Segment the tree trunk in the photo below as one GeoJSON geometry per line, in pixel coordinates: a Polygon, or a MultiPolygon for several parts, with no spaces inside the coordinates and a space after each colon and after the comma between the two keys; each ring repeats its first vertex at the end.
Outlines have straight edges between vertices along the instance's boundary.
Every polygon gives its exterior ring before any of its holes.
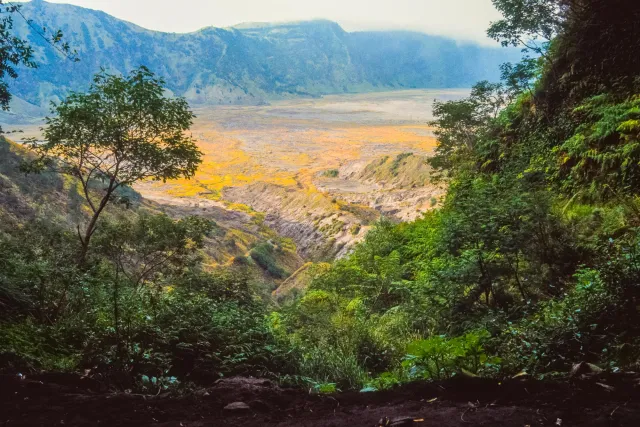
{"type": "Polygon", "coordinates": [[[116,358],[119,362],[122,356],[122,346],[120,334],[120,323],[119,300],[119,271],[116,267],[116,275],[114,283],[113,299],[114,321],[114,325],[116,341],[116,358]]]}
{"type": "Polygon", "coordinates": [[[110,182],[106,195],[102,199],[98,208],[94,213],[88,225],[85,230],[84,237],[79,234],[79,238],[81,243],[81,248],[77,262],[80,267],[85,264],[90,244],[90,241],[96,229],[98,220],[100,215],[106,206],[115,188],[113,178],[110,182]]]}

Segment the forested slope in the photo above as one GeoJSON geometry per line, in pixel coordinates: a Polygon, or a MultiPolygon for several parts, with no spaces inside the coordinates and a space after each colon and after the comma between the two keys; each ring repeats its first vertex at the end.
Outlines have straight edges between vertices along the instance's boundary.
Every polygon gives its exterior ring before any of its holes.
{"type": "Polygon", "coordinates": [[[347,259],[341,260],[311,281],[309,291],[296,303],[277,315],[276,333],[304,353],[302,368],[310,375],[341,387],[387,388],[401,382],[427,378],[438,379],[457,374],[563,376],[578,362],[589,362],[612,372],[637,369],[640,355],[638,337],[639,243],[638,188],[640,128],[640,63],[637,56],[640,6],[624,1],[494,1],[506,18],[492,25],[488,33],[508,45],[546,35],[551,43],[527,42],[530,56],[518,65],[503,67],[502,83],[478,82],[467,100],[436,104],[439,145],[431,164],[449,188],[441,208],[410,224],[381,223],[347,259]]]}
{"type": "MultiPolygon", "coordinates": [[[[9,373],[49,370],[82,371],[106,388],[158,393],[162,389],[182,390],[234,374],[266,377],[321,393],[350,389],[373,391],[416,380],[442,380],[454,376],[566,378],[574,367],[573,380],[584,374],[602,374],[605,379],[625,378],[621,373],[637,371],[640,357],[639,327],[640,221],[638,193],[640,170],[640,60],[638,56],[640,6],[623,0],[494,0],[505,18],[490,27],[489,34],[506,44],[518,44],[541,35],[551,42],[527,46],[533,58],[504,68],[502,83],[479,82],[468,99],[435,104],[438,144],[429,180],[439,178],[449,189],[440,207],[411,223],[380,222],[348,256],[329,265],[306,266],[287,285],[298,290],[280,306],[260,298],[243,265],[258,261],[273,275],[285,275],[273,262],[290,242],[276,241],[254,247],[249,259],[239,256],[227,270],[210,271],[202,261],[202,249],[214,226],[199,216],[177,221],[161,214],[101,221],[84,260],[77,261],[79,242],[74,229],[51,224],[46,218],[0,232],[0,367],[9,373]],[[157,267],[148,257],[166,260],[157,267]]],[[[121,77],[102,77],[125,88],[151,82],[153,100],[169,103],[152,73],[142,68],[123,83],[121,77]]],[[[611,391],[605,382],[595,386],[611,391]]]]}

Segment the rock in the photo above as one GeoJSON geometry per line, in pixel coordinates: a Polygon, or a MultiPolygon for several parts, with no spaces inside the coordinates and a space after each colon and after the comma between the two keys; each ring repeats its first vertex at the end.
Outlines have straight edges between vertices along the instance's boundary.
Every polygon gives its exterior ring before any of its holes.
{"type": "Polygon", "coordinates": [[[224,407],[224,410],[229,411],[238,411],[238,412],[242,411],[246,411],[250,410],[250,406],[243,402],[234,402],[229,404],[224,407]]]}
{"type": "Polygon", "coordinates": [[[604,370],[596,365],[590,363],[586,364],[588,365],[592,373],[598,374],[604,372],[604,370]]]}
{"type": "Polygon", "coordinates": [[[585,362],[581,362],[574,365],[572,368],[570,376],[575,377],[581,375],[597,375],[603,372],[603,369],[593,364],[585,362]]]}
{"type": "Polygon", "coordinates": [[[608,392],[614,392],[616,388],[609,385],[600,382],[596,382],[597,385],[603,388],[608,392]]]}
{"type": "Polygon", "coordinates": [[[194,395],[198,396],[199,397],[207,397],[210,395],[208,391],[205,389],[201,389],[196,391],[195,391],[194,395]]]}
{"type": "Polygon", "coordinates": [[[401,417],[390,419],[387,417],[382,417],[378,423],[378,427],[403,427],[408,426],[415,425],[416,422],[422,422],[422,419],[417,420],[412,417],[401,417]]]}

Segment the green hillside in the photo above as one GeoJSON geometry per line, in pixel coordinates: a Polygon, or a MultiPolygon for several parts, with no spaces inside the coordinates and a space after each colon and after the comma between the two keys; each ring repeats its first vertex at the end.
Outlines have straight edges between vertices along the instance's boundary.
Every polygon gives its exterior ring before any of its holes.
{"type": "MultiPolygon", "coordinates": [[[[40,158],[29,171],[50,173],[26,178],[15,171],[20,159],[34,156],[7,142],[0,144],[0,196],[10,208],[7,216],[34,218],[19,225],[0,222],[0,371],[44,394],[41,382],[25,383],[23,375],[46,371],[79,372],[105,390],[122,390],[124,394],[99,400],[121,410],[129,402],[197,402],[199,410],[223,402],[202,388],[224,377],[242,376],[239,397],[226,411],[238,426],[263,421],[256,413],[265,407],[262,390],[271,384],[261,379],[256,393],[245,377],[269,378],[316,394],[350,390],[373,392],[416,381],[436,383],[373,396],[372,403],[414,400],[401,408],[423,413],[441,406],[440,395],[459,402],[446,416],[462,423],[501,404],[510,413],[521,398],[530,402],[527,421],[515,425],[574,425],[577,401],[584,401],[594,425],[617,424],[613,416],[637,396],[640,361],[640,55],[640,5],[626,0],[493,0],[502,16],[487,32],[505,45],[525,45],[532,57],[504,68],[500,82],[478,81],[467,98],[435,103],[433,125],[438,142],[431,159],[407,153],[388,157],[365,166],[359,179],[403,187],[441,181],[447,194],[419,219],[401,224],[381,218],[346,257],[324,264],[302,264],[291,241],[274,236],[251,245],[224,268],[213,270],[206,265],[206,244],[220,230],[202,211],[162,216],[153,211],[133,216],[114,190],[147,179],[190,178],[200,164],[201,155],[188,134],[192,113],[184,100],[168,97],[161,82],[145,67],[126,75],[99,75],[87,93],[73,95],[56,108],[58,115],[46,124],[47,143],[29,145],[40,158]],[[62,172],[80,180],[84,193],[80,207],[97,219],[82,230],[33,211],[39,202],[55,207],[72,199],[72,186],[50,170],[63,162],[62,172]],[[258,291],[249,266],[284,282],[274,301],[258,291]],[[550,42],[534,45],[529,41],[542,34],[550,42]],[[540,410],[552,408],[554,414],[542,420],[540,410]],[[109,216],[94,208],[110,207],[109,216]],[[537,389],[549,391],[541,401],[537,389]]],[[[324,414],[323,425],[335,424],[342,396],[321,399],[324,413],[303,405],[266,420],[296,426],[324,414]],[[300,424],[288,416],[306,416],[300,424]]],[[[234,35],[239,43],[253,38],[271,46],[288,27],[251,26],[238,30],[203,30],[234,35]]],[[[272,197],[288,209],[308,208],[279,186],[263,184],[251,195],[272,197]]],[[[31,403],[21,395],[7,394],[19,409],[31,403]]],[[[266,234],[263,214],[253,214],[252,223],[266,234]]],[[[341,171],[329,170],[323,178],[339,180],[341,171]]],[[[152,34],[120,22],[125,31],[152,34]]],[[[84,397],[63,402],[75,410],[84,397]]],[[[291,31],[319,26],[315,23],[294,25],[291,31]]],[[[487,422],[509,424],[511,414],[487,422]]],[[[337,36],[335,25],[322,23],[322,28],[337,36]]],[[[282,390],[277,399],[285,401],[294,394],[282,390]]],[[[363,396],[352,401],[370,411],[363,396]]],[[[333,36],[321,39],[326,46],[338,43],[333,36]]],[[[338,208],[358,208],[335,199],[338,208]]],[[[374,415],[386,417],[388,405],[374,415]]],[[[398,425],[384,417],[381,425],[398,425]]],[[[163,35],[176,40],[189,36],[163,35]]]]}

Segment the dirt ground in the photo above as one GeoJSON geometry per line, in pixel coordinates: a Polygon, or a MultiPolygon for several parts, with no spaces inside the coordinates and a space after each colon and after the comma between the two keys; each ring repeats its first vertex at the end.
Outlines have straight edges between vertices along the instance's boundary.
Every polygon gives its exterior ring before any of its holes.
{"type": "Polygon", "coordinates": [[[213,386],[182,396],[161,393],[149,396],[126,393],[110,393],[91,391],[94,386],[91,382],[62,376],[48,375],[21,380],[14,377],[0,378],[0,426],[199,426],[255,426],[306,427],[408,426],[640,426],[640,388],[636,377],[597,378],[560,382],[539,382],[527,380],[512,380],[500,383],[492,380],[462,378],[439,383],[419,383],[380,393],[345,393],[328,396],[311,395],[301,390],[283,389],[266,380],[247,378],[232,378],[219,381],[213,386]],[[229,403],[242,402],[249,407],[242,409],[225,409],[229,403]]]}

